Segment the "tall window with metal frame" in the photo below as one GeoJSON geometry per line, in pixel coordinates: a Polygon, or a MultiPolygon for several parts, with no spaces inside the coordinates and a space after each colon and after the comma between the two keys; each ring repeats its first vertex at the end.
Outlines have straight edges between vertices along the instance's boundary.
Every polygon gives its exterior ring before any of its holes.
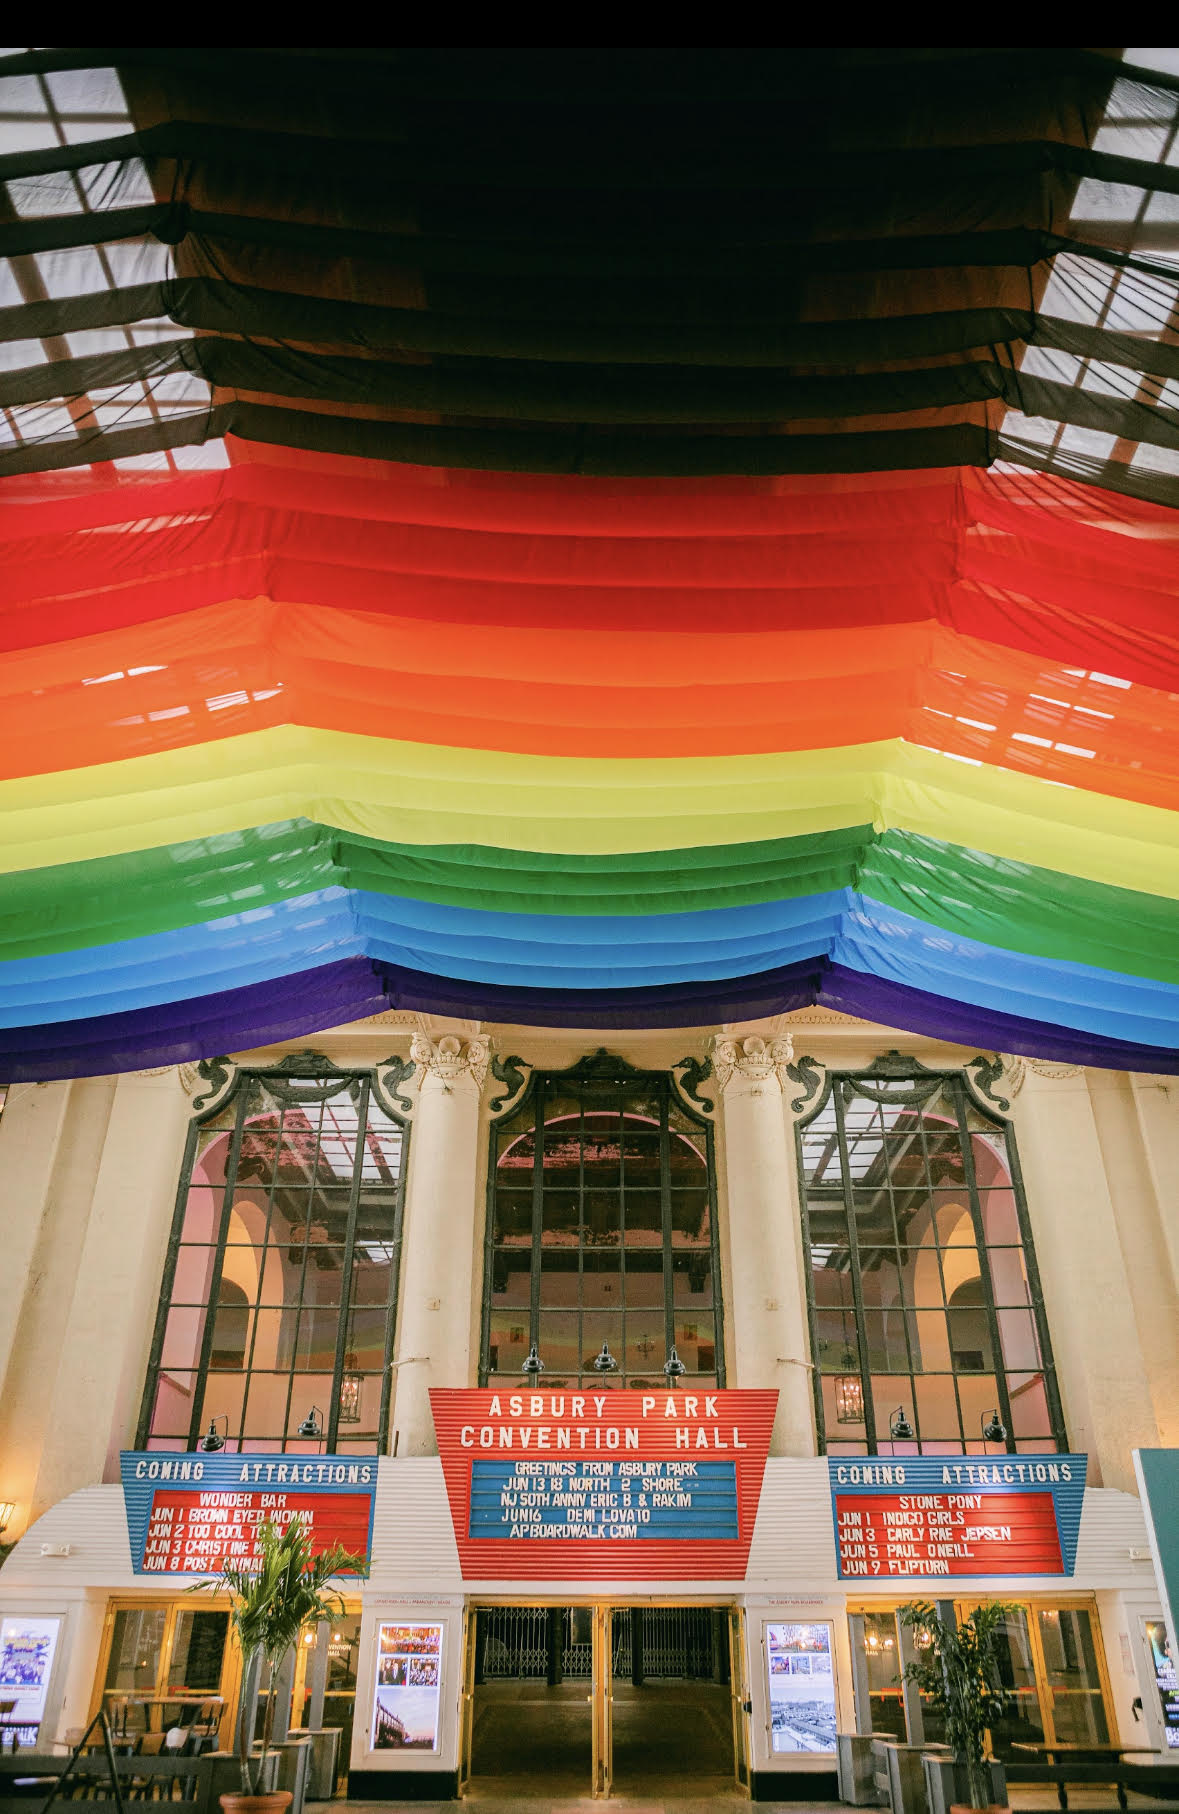
{"type": "Polygon", "coordinates": [[[481,1378],[484,1383],[542,1377],[545,1385],[650,1389],[657,1386],[725,1384],[712,1126],[687,1107],[667,1072],[641,1072],[604,1051],[563,1072],[534,1072],[523,1099],[491,1131],[481,1378]]]}
{"type": "Polygon", "coordinates": [[[372,1071],[341,1069],[314,1054],[301,1054],[272,1069],[241,1071],[226,1094],[192,1124],[166,1266],[138,1438],[141,1448],[195,1447],[282,1452],[379,1452],[386,1446],[391,1358],[401,1249],[407,1125],[372,1071]]]}
{"type": "Polygon", "coordinates": [[[819,1444],[830,1454],[1015,1453],[1066,1447],[1062,1413],[1013,1133],[1008,1123],[988,1109],[962,1071],[930,1071],[916,1061],[891,1053],[864,1073],[830,1072],[816,1105],[797,1128],[805,1242],[809,1250],[808,1295],[819,1444]]]}

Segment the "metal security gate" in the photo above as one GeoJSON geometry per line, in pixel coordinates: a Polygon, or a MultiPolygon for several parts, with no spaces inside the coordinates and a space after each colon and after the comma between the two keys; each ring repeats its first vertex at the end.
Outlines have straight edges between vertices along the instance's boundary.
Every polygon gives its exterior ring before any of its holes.
{"type": "MultiPolygon", "coordinates": [[[[593,1667],[593,1613],[590,1607],[561,1608],[503,1606],[478,1610],[479,1680],[543,1679],[551,1672],[558,1635],[552,1631],[552,1621],[558,1621],[561,1677],[566,1680],[591,1680],[593,1667]]],[[[728,1673],[712,1610],[698,1607],[645,1607],[641,1609],[642,1674],[648,1680],[724,1680],[728,1673]]],[[[634,1661],[634,1630],[630,1616],[615,1616],[611,1638],[611,1674],[617,1678],[631,1677],[634,1661]]]]}
{"type": "MultiPolygon", "coordinates": [[[[713,1614],[710,1608],[688,1607],[643,1607],[641,1613],[642,1671],[647,1680],[722,1680],[727,1673],[720,1653],[713,1614]]],[[[616,1677],[631,1676],[633,1663],[633,1629],[630,1619],[624,1616],[615,1618],[613,1672],[616,1677]]]]}
{"type": "Polygon", "coordinates": [[[545,1678],[548,1668],[548,1639],[549,1621],[554,1609],[559,1617],[561,1609],[510,1606],[482,1609],[478,1614],[481,1657],[480,1674],[483,1680],[545,1678]]]}

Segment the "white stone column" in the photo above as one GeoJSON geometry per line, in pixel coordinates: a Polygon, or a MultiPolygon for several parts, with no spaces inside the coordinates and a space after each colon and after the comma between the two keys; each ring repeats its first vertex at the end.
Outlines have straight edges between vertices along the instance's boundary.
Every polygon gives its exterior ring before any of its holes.
{"type": "Polygon", "coordinates": [[[716,1041],[714,1055],[721,1112],[721,1130],[727,1192],[729,1277],[725,1297],[725,1317],[735,1376],[730,1383],[742,1387],[777,1386],[781,1395],[770,1452],[775,1455],[810,1456],[816,1452],[797,1175],[787,1103],[784,1099],[785,1070],[794,1055],[790,1039],[753,1036],[742,1039],[723,1037],[716,1041]]]}
{"type": "Polygon", "coordinates": [[[4,1287],[0,1292],[0,1403],[5,1393],[8,1369],[26,1291],[32,1279],[35,1255],[44,1219],[52,1201],[52,1185],[61,1137],[66,1123],[72,1086],[68,1081],[46,1084],[19,1083],[10,1087],[0,1122],[0,1254],[3,1266],[4,1287]]]}
{"type": "Polygon", "coordinates": [[[410,1052],[421,1073],[411,1137],[404,1230],[404,1250],[398,1310],[392,1427],[398,1456],[436,1455],[437,1451],[428,1394],[430,1387],[463,1387],[473,1383],[474,1312],[482,1229],[477,1203],[480,1168],[480,1105],[490,1054],[483,1039],[417,1034],[410,1052]]]}
{"type": "Polygon", "coordinates": [[[1093,1106],[1084,1070],[1071,1066],[1018,1058],[1008,1063],[1009,1092],[1036,1253],[1069,1439],[1073,1448],[1090,1454],[1090,1483],[1135,1492],[1131,1449],[1158,1445],[1159,1437],[1128,1272],[1093,1106]]]}
{"type": "MultiPolygon", "coordinates": [[[[1179,1287],[1167,1234],[1167,1217],[1174,1217],[1175,1182],[1179,1180],[1179,1169],[1166,1169],[1179,1163],[1179,1152],[1168,1153],[1163,1142],[1165,1111],[1159,1115],[1161,1092],[1135,1094],[1136,1079],[1125,1073],[1097,1070],[1088,1072],[1088,1083],[1141,1347],[1147,1363],[1152,1406],[1163,1446],[1179,1445],[1179,1287]],[[1163,1124],[1153,1158],[1146,1131],[1152,1109],[1163,1124]]],[[[1172,1133],[1179,1134],[1173,1095],[1170,1099],[1172,1133]]]]}
{"type": "Polygon", "coordinates": [[[33,1495],[33,1517],[81,1486],[117,1477],[117,1453],[134,1439],[191,1108],[175,1066],[159,1072],[122,1075],[116,1082],[87,1217],[79,1243],[75,1281],[61,1335],[58,1365],[40,1381],[44,1442],[33,1495]]]}
{"type": "MultiPolygon", "coordinates": [[[[21,1263],[27,1266],[18,1289],[12,1290],[12,1336],[0,1405],[0,1459],[3,1469],[3,1497],[14,1500],[17,1510],[7,1536],[16,1538],[28,1524],[45,1446],[54,1440],[47,1421],[47,1395],[63,1361],[69,1310],[74,1296],[96,1175],[116,1090],[114,1078],[94,1078],[60,1086],[52,1163],[48,1168],[36,1229],[25,1231],[21,1263]]],[[[22,1180],[34,1184],[33,1167],[22,1167],[8,1183],[16,1192],[22,1180]]],[[[7,1288],[10,1270],[5,1252],[4,1277],[7,1288]]],[[[13,1210],[18,1217],[22,1206],[16,1198],[13,1210]]]]}
{"type": "Polygon", "coordinates": [[[1160,1232],[1167,1254],[1172,1278],[1179,1289],[1179,1078],[1134,1073],[1129,1079],[1159,1215],[1160,1232]]]}

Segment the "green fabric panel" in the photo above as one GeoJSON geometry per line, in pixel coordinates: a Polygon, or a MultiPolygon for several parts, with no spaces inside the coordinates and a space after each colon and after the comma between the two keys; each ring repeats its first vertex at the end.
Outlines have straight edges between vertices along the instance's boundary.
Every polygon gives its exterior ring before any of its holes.
{"type": "Polygon", "coordinates": [[[1056,960],[1074,962],[1172,983],[1179,982],[1179,902],[1013,862],[956,846],[945,846],[915,834],[889,831],[869,845],[857,882],[863,894],[928,923],[997,947],[1056,960]]]}
{"type": "Polygon", "coordinates": [[[933,925],[1003,949],[1109,969],[1171,983],[1179,982],[1179,903],[1035,868],[905,833],[889,832],[875,839],[869,826],[791,840],[597,857],[462,847],[389,846],[340,834],[306,821],[294,821],[162,850],[14,874],[0,882],[0,950],[5,958],[45,955],[172,929],[335,886],[485,910],[574,914],[641,915],[737,906],[849,888],[933,925]]]}
{"type": "Polygon", "coordinates": [[[0,878],[0,949],[5,957],[44,955],[181,927],[336,885],[478,908],[525,912],[642,914],[744,904],[850,887],[871,831],[869,825],[792,840],[602,858],[469,847],[392,846],[350,837],[305,820],[167,848],[13,874],[0,878]]]}

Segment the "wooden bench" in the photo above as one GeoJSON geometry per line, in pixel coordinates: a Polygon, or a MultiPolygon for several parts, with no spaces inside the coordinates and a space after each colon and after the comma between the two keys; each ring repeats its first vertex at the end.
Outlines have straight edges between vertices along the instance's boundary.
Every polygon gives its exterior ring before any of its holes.
{"type": "MultiPolygon", "coordinates": [[[[1069,1787],[1113,1785],[1116,1790],[1118,1809],[1128,1809],[1127,1791],[1131,1789],[1163,1802],[1179,1806],[1179,1763],[1150,1764],[1109,1761],[1048,1763],[1013,1759],[1006,1766],[1009,1781],[1015,1783],[1040,1783],[1056,1785],[1059,1806],[1063,1811],[1069,1808],[1067,1793],[1069,1787]]],[[[1085,1814],[1097,1814],[1096,1810],[1085,1809],[1085,1814]]]]}
{"type": "MultiPolygon", "coordinates": [[[[210,1758],[166,1754],[118,1757],[116,1765],[120,1790],[126,1802],[166,1802],[179,1814],[217,1814],[210,1758]]],[[[30,1752],[0,1755],[0,1814],[30,1814],[30,1800],[43,1804],[70,1762],[68,1755],[30,1752]]],[[[105,1753],[101,1748],[80,1758],[59,1799],[72,1809],[102,1805],[105,1814],[109,1814],[115,1800],[105,1753]]]]}

